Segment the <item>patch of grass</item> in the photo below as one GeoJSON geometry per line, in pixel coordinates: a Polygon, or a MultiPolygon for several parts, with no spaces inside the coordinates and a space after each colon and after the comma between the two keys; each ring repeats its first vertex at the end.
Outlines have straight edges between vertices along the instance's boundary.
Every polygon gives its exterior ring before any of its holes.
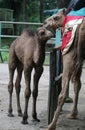
{"type": "MultiPolygon", "coordinates": [[[[9,52],[5,51],[1,51],[1,55],[3,60],[3,62],[8,62],[9,58],[9,52]]],[[[7,45],[4,46],[0,49],[4,50],[2,49],[6,50],[5,49],[9,50],[9,46],[7,45]]]]}
{"type": "MultiPolygon", "coordinates": [[[[1,48],[0,49],[4,49],[5,50],[5,49],[9,50],[11,44],[15,38],[6,38],[2,37],[1,40],[1,48]]],[[[6,51],[1,51],[1,55],[3,60],[3,62],[8,62],[9,60],[9,52],[6,51]]],[[[1,61],[1,56],[0,59],[1,61]]]]}
{"type": "Polygon", "coordinates": [[[1,52],[2,56],[4,62],[8,62],[9,60],[9,53],[7,52],[1,52]]]}
{"type": "Polygon", "coordinates": [[[11,44],[15,38],[2,38],[1,41],[1,45],[2,47],[6,47],[6,46],[10,47],[11,44]]]}

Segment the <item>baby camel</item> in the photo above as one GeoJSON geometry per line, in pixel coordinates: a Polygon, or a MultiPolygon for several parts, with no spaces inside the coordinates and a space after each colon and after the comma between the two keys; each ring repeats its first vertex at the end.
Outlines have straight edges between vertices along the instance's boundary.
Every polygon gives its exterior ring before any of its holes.
{"type": "Polygon", "coordinates": [[[15,84],[17,100],[17,107],[18,115],[21,116],[22,116],[22,112],[20,104],[20,99],[19,94],[20,96],[20,90],[21,86],[20,84],[22,76],[22,72],[24,69],[24,74],[26,87],[25,92],[25,105],[23,117],[22,123],[25,124],[27,124],[28,114],[27,110],[28,108],[28,104],[31,93],[30,83],[31,79],[31,73],[33,68],[35,69],[34,78],[34,83],[32,95],[33,95],[33,99],[32,114],[33,119],[34,119],[38,121],[40,120],[37,117],[36,108],[36,104],[38,93],[38,83],[40,78],[43,71],[43,64],[45,57],[45,47],[47,40],[51,38],[53,35],[53,34],[42,26],[43,27],[38,28],[36,32],[33,31],[28,29],[24,30],[22,34],[11,44],[9,55],[9,82],[8,86],[9,96],[9,103],[8,116],[13,116],[12,111],[12,100],[13,86],[13,82],[14,72],[16,68],[17,70],[17,76],[15,84]]]}

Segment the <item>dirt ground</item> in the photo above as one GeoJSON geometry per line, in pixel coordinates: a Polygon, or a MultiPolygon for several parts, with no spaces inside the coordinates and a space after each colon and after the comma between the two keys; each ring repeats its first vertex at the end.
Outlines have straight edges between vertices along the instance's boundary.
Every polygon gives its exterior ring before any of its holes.
{"type": "MultiPolygon", "coordinates": [[[[32,102],[32,97],[30,98],[28,110],[28,116],[29,114],[28,121],[29,123],[26,125],[22,125],[21,122],[22,118],[17,116],[17,112],[16,101],[15,89],[14,88],[13,97],[13,111],[14,117],[11,117],[11,118],[7,116],[8,112],[8,93],[7,86],[9,78],[8,73],[8,64],[0,64],[0,130],[45,130],[48,124],[47,121],[48,120],[47,117],[48,97],[49,83],[49,68],[48,66],[44,66],[44,72],[40,80],[39,85],[39,92],[37,104],[37,111],[38,117],[40,120],[40,122],[34,122],[33,123],[31,114],[32,102]]],[[[79,112],[79,118],[76,120],[70,120],[66,118],[66,116],[70,111],[72,107],[72,103],[65,103],[65,105],[63,107],[63,114],[61,114],[57,124],[56,130],[85,130],[85,79],[85,69],[83,69],[82,80],[82,88],[80,92],[78,108],[79,112]]],[[[24,79],[23,77],[22,82],[21,97],[21,103],[22,111],[24,111],[24,92],[25,86],[24,79]]],[[[70,87],[70,97],[74,98],[73,97],[73,87],[70,87]]],[[[16,73],[15,76],[16,78],[16,73]]],[[[31,85],[32,87],[32,82],[31,85]]],[[[72,86],[71,84],[70,86],[72,86]]]]}

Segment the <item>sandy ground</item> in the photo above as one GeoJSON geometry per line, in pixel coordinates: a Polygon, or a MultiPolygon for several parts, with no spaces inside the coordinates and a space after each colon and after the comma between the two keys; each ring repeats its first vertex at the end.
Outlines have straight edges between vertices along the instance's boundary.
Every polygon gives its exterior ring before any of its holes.
{"type": "MultiPolygon", "coordinates": [[[[25,125],[22,125],[21,122],[22,118],[17,116],[17,112],[16,101],[15,89],[14,88],[13,97],[13,111],[14,117],[11,118],[7,116],[8,110],[8,93],[7,86],[9,78],[8,75],[8,64],[0,64],[0,130],[45,130],[48,124],[47,121],[47,108],[48,98],[49,80],[49,68],[48,66],[44,66],[44,72],[40,80],[39,85],[39,92],[37,104],[37,111],[38,117],[40,120],[40,122],[34,122],[33,123],[31,114],[32,108],[32,96],[30,99],[29,103],[28,116],[29,114],[28,120],[29,124],[25,125]]],[[[85,79],[85,69],[83,69],[82,80],[82,88],[80,92],[78,108],[79,112],[79,119],[75,120],[70,120],[66,118],[66,116],[70,111],[72,107],[72,103],[65,103],[65,105],[63,107],[63,113],[60,117],[57,124],[56,130],[85,130],[85,79]]],[[[25,88],[24,79],[23,77],[22,82],[21,97],[21,103],[22,111],[24,111],[24,90],[25,88]]],[[[70,87],[70,97],[74,98],[73,97],[73,88],[71,84],[70,87]]],[[[16,73],[15,76],[16,78],[16,73]]],[[[31,85],[32,87],[32,82],[31,85]]]]}

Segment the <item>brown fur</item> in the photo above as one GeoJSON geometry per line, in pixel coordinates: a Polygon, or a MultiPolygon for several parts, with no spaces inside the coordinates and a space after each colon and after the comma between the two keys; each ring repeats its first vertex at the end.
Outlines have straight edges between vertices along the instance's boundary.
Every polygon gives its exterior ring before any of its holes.
{"type": "MultiPolygon", "coordinates": [[[[77,107],[78,101],[79,92],[81,87],[81,81],[80,77],[81,79],[82,68],[83,62],[85,58],[85,18],[82,23],[78,26],[73,43],[70,49],[67,54],[63,55],[63,67],[62,84],[62,89],[58,99],[58,103],[57,108],[56,110],[52,121],[49,125],[47,130],[54,130],[56,127],[56,123],[58,119],[60,113],[60,109],[61,110],[64,103],[64,102],[68,88],[69,84],[68,86],[70,80],[72,79],[74,86],[74,91],[75,95],[74,100],[74,105],[71,113],[68,117],[68,118],[75,119],[77,118],[78,111],[77,107]]],[[[46,28],[48,25],[49,29],[50,27],[56,30],[56,28],[62,27],[63,26],[63,22],[65,18],[65,9],[64,9],[54,16],[51,17],[45,20],[46,28]]]]}
{"type": "Polygon", "coordinates": [[[22,112],[20,104],[20,97],[19,97],[21,85],[20,84],[22,76],[22,72],[24,69],[24,74],[26,86],[25,93],[25,106],[22,123],[25,124],[27,123],[28,114],[27,110],[28,112],[28,103],[31,93],[30,83],[31,79],[31,73],[33,68],[35,69],[34,78],[33,93],[32,91],[33,98],[32,115],[33,119],[34,119],[38,121],[40,120],[37,117],[36,108],[36,104],[38,93],[38,83],[43,71],[43,64],[45,57],[45,47],[47,40],[51,38],[53,35],[52,33],[43,27],[39,27],[36,32],[33,31],[28,29],[24,30],[22,34],[11,44],[9,55],[9,82],[8,86],[9,96],[9,105],[8,114],[9,116],[13,116],[12,111],[12,100],[13,86],[13,82],[14,72],[16,68],[17,70],[17,76],[15,84],[17,100],[17,107],[18,115],[21,116],[22,116],[22,112]]]}

